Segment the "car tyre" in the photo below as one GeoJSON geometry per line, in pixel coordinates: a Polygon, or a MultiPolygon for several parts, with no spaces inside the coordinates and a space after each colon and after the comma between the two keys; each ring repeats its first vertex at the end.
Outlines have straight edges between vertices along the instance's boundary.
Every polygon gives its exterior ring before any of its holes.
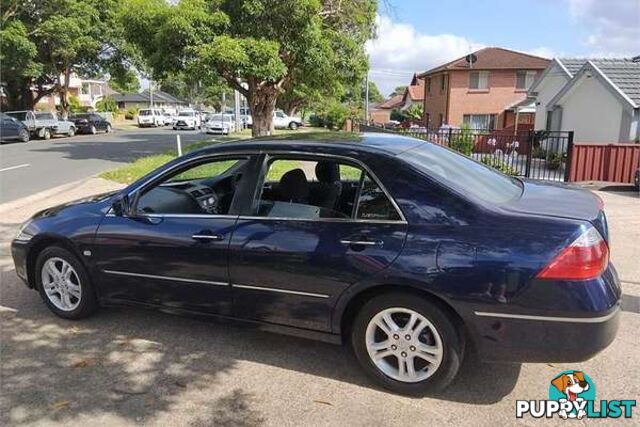
{"type": "Polygon", "coordinates": [[[73,137],[75,134],[75,129],[74,127],[70,127],[67,133],[68,138],[69,137],[73,137]]]}
{"type": "Polygon", "coordinates": [[[385,293],[374,297],[364,304],[355,317],[351,330],[351,342],[356,358],[369,376],[384,388],[403,395],[419,396],[444,389],[455,377],[461,365],[464,352],[464,336],[457,332],[454,321],[446,312],[437,305],[428,300],[409,293],[385,293]],[[400,328],[397,334],[389,335],[386,340],[380,337],[386,335],[377,327],[378,321],[389,313],[400,328]],[[371,352],[380,356],[382,351],[393,352],[375,363],[371,352]],[[408,329],[409,319],[415,319],[415,334],[408,329]],[[434,359],[429,363],[417,354],[434,359]],[[410,378],[409,362],[415,372],[410,378]],[[400,369],[401,358],[405,360],[404,369],[400,369]],[[375,344],[389,346],[378,350],[375,344]],[[408,322],[402,325],[403,316],[408,322]],[[429,366],[436,366],[433,370],[429,371],[429,366]],[[398,380],[399,376],[406,380],[398,380]],[[411,340],[404,339],[411,336],[411,340]]]}
{"type": "Polygon", "coordinates": [[[36,285],[41,297],[49,309],[58,316],[67,319],[79,319],[87,317],[95,312],[98,308],[97,298],[86,269],[80,260],[67,249],[57,246],[50,246],[42,251],[37,258],[35,271],[36,285]],[[54,273],[60,276],[54,277],[51,268],[55,269],[54,273]]]}
{"type": "Polygon", "coordinates": [[[19,140],[24,143],[29,142],[30,138],[30,135],[28,130],[24,129],[20,131],[19,136],[19,140]]]}
{"type": "Polygon", "coordinates": [[[43,132],[42,137],[44,140],[48,140],[51,139],[51,131],[48,129],[44,129],[43,132]]]}
{"type": "Polygon", "coordinates": [[[91,125],[89,129],[89,133],[93,135],[97,134],[97,127],[96,129],[95,125],[91,125]]]}
{"type": "Polygon", "coordinates": [[[298,128],[298,124],[295,122],[291,122],[288,127],[289,127],[290,130],[296,130],[298,128]]]}
{"type": "Polygon", "coordinates": [[[105,133],[110,133],[112,132],[112,128],[110,124],[107,124],[106,128],[105,133]]]}

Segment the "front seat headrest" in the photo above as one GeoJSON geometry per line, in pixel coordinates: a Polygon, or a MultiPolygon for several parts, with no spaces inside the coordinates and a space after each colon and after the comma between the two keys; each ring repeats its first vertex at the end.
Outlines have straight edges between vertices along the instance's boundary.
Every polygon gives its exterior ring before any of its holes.
{"type": "Polygon", "coordinates": [[[340,181],[340,176],[339,167],[337,163],[329,161],[321,161],[316,164],[315,171],[316,176],[319,182],[328,183],[332,183],[340,181]]]}
{"type": "Polygon", "coordinates": [[[287,172],[282,176],[279,183],[278,190],[283,201],[298,203],[307,203],[309,192],[309,186],[304,171],[298,168],[287,172]]]}

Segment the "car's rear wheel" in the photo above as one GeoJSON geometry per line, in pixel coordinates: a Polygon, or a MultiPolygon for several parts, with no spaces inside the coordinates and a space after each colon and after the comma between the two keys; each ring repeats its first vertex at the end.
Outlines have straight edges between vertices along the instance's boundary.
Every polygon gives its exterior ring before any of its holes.
{"type": "Polygon", "coordinates": [[[292,122],[289,124],[289,128],[292,130],[296,130],[298,128],[298,124],[296,122],[292,122]]]}
{"type": "Polygon", "coordinates": [[[385,293],[372,298],[359,311],[352,326],[351,341],[356,357],[364,369],[374,380],[387,389],[398,393],[410,395],[419,395],[443,389],[451,382],[457,373],[462,361],[464,345],[462,335],[458,333],[450,316],[435,304],[412,294],[402,293],[385,293]]]}
{"type": "Polygon", "coordinates": [[[98,304],[87,271],[80,261],[69,251],[61,247],[51,246],[40,253],[36,262],[36,284],[42,298],[50,310],[55,314],[63,318],[72,319],[78,319],[86,317],[96,311],[98,304]]]}
{"type": "Polygon", "coordinates": [[[28,142],[30,139],[30,135],[28,130],[24,129],[20,131],[19,136],[19,140],[22,142],[28,142]]]}

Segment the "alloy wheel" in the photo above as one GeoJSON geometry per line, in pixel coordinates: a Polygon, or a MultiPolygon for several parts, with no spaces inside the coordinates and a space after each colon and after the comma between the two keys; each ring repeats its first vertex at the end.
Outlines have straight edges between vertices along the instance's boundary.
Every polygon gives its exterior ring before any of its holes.
{"type": "Polygon", "coordinates": [[[22,130],[20,133],[20,141],[24,142],[28,142],[30,138],[29,132],[26,130],[22,130]]]}
{"type": "Polygon", "coordinates": [[[443,359],[443,343],[440,335],[434,325],[423,315],[413,310],[400,307],[393,307],[381,311],[371,318],[366,329],[366,348],[371,360],[378,369],[389,377],[401,382],[410,383],[420,382],[432,376],[437,370],[443,359]]]}
{"type": "Polygon", "coordinates": [[[44,263],[41,273],[42,285],[46,295],[49,300],[54,306],[63,311],[68,312],[75,310],[79,306],[82,296],[82,287],[79,277],[77,273],[70,263],[59,257],[52,257],[44,263]]]}

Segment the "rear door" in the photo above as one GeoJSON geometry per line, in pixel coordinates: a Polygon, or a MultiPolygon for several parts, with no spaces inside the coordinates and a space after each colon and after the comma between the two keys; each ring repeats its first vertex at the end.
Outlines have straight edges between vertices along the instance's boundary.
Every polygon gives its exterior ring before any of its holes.
{"type": "Polygon", "coordinates": [[[403,247],[408,226],[400,211],[375,178],[356,161],[312,156],[295,157],[287,156],[266,157],[253,205],[246,214],[240,216],[231,240],[229,269],[234,299],[234,315],[238,317],[316,330],[330,331],[331,312],[337,298],[349,286],[373,276],[392,263],[403,247]],[[321,188],[314,173],[314,164],[330,161],[339,165],[342,191],[334,205],[334,209],[312,205],[308,199],[322,199],[297,187],[306,187],[311,193],[321,188]],[[298,175],[298,181],[292,186],[287,176],[298,175]]]}

